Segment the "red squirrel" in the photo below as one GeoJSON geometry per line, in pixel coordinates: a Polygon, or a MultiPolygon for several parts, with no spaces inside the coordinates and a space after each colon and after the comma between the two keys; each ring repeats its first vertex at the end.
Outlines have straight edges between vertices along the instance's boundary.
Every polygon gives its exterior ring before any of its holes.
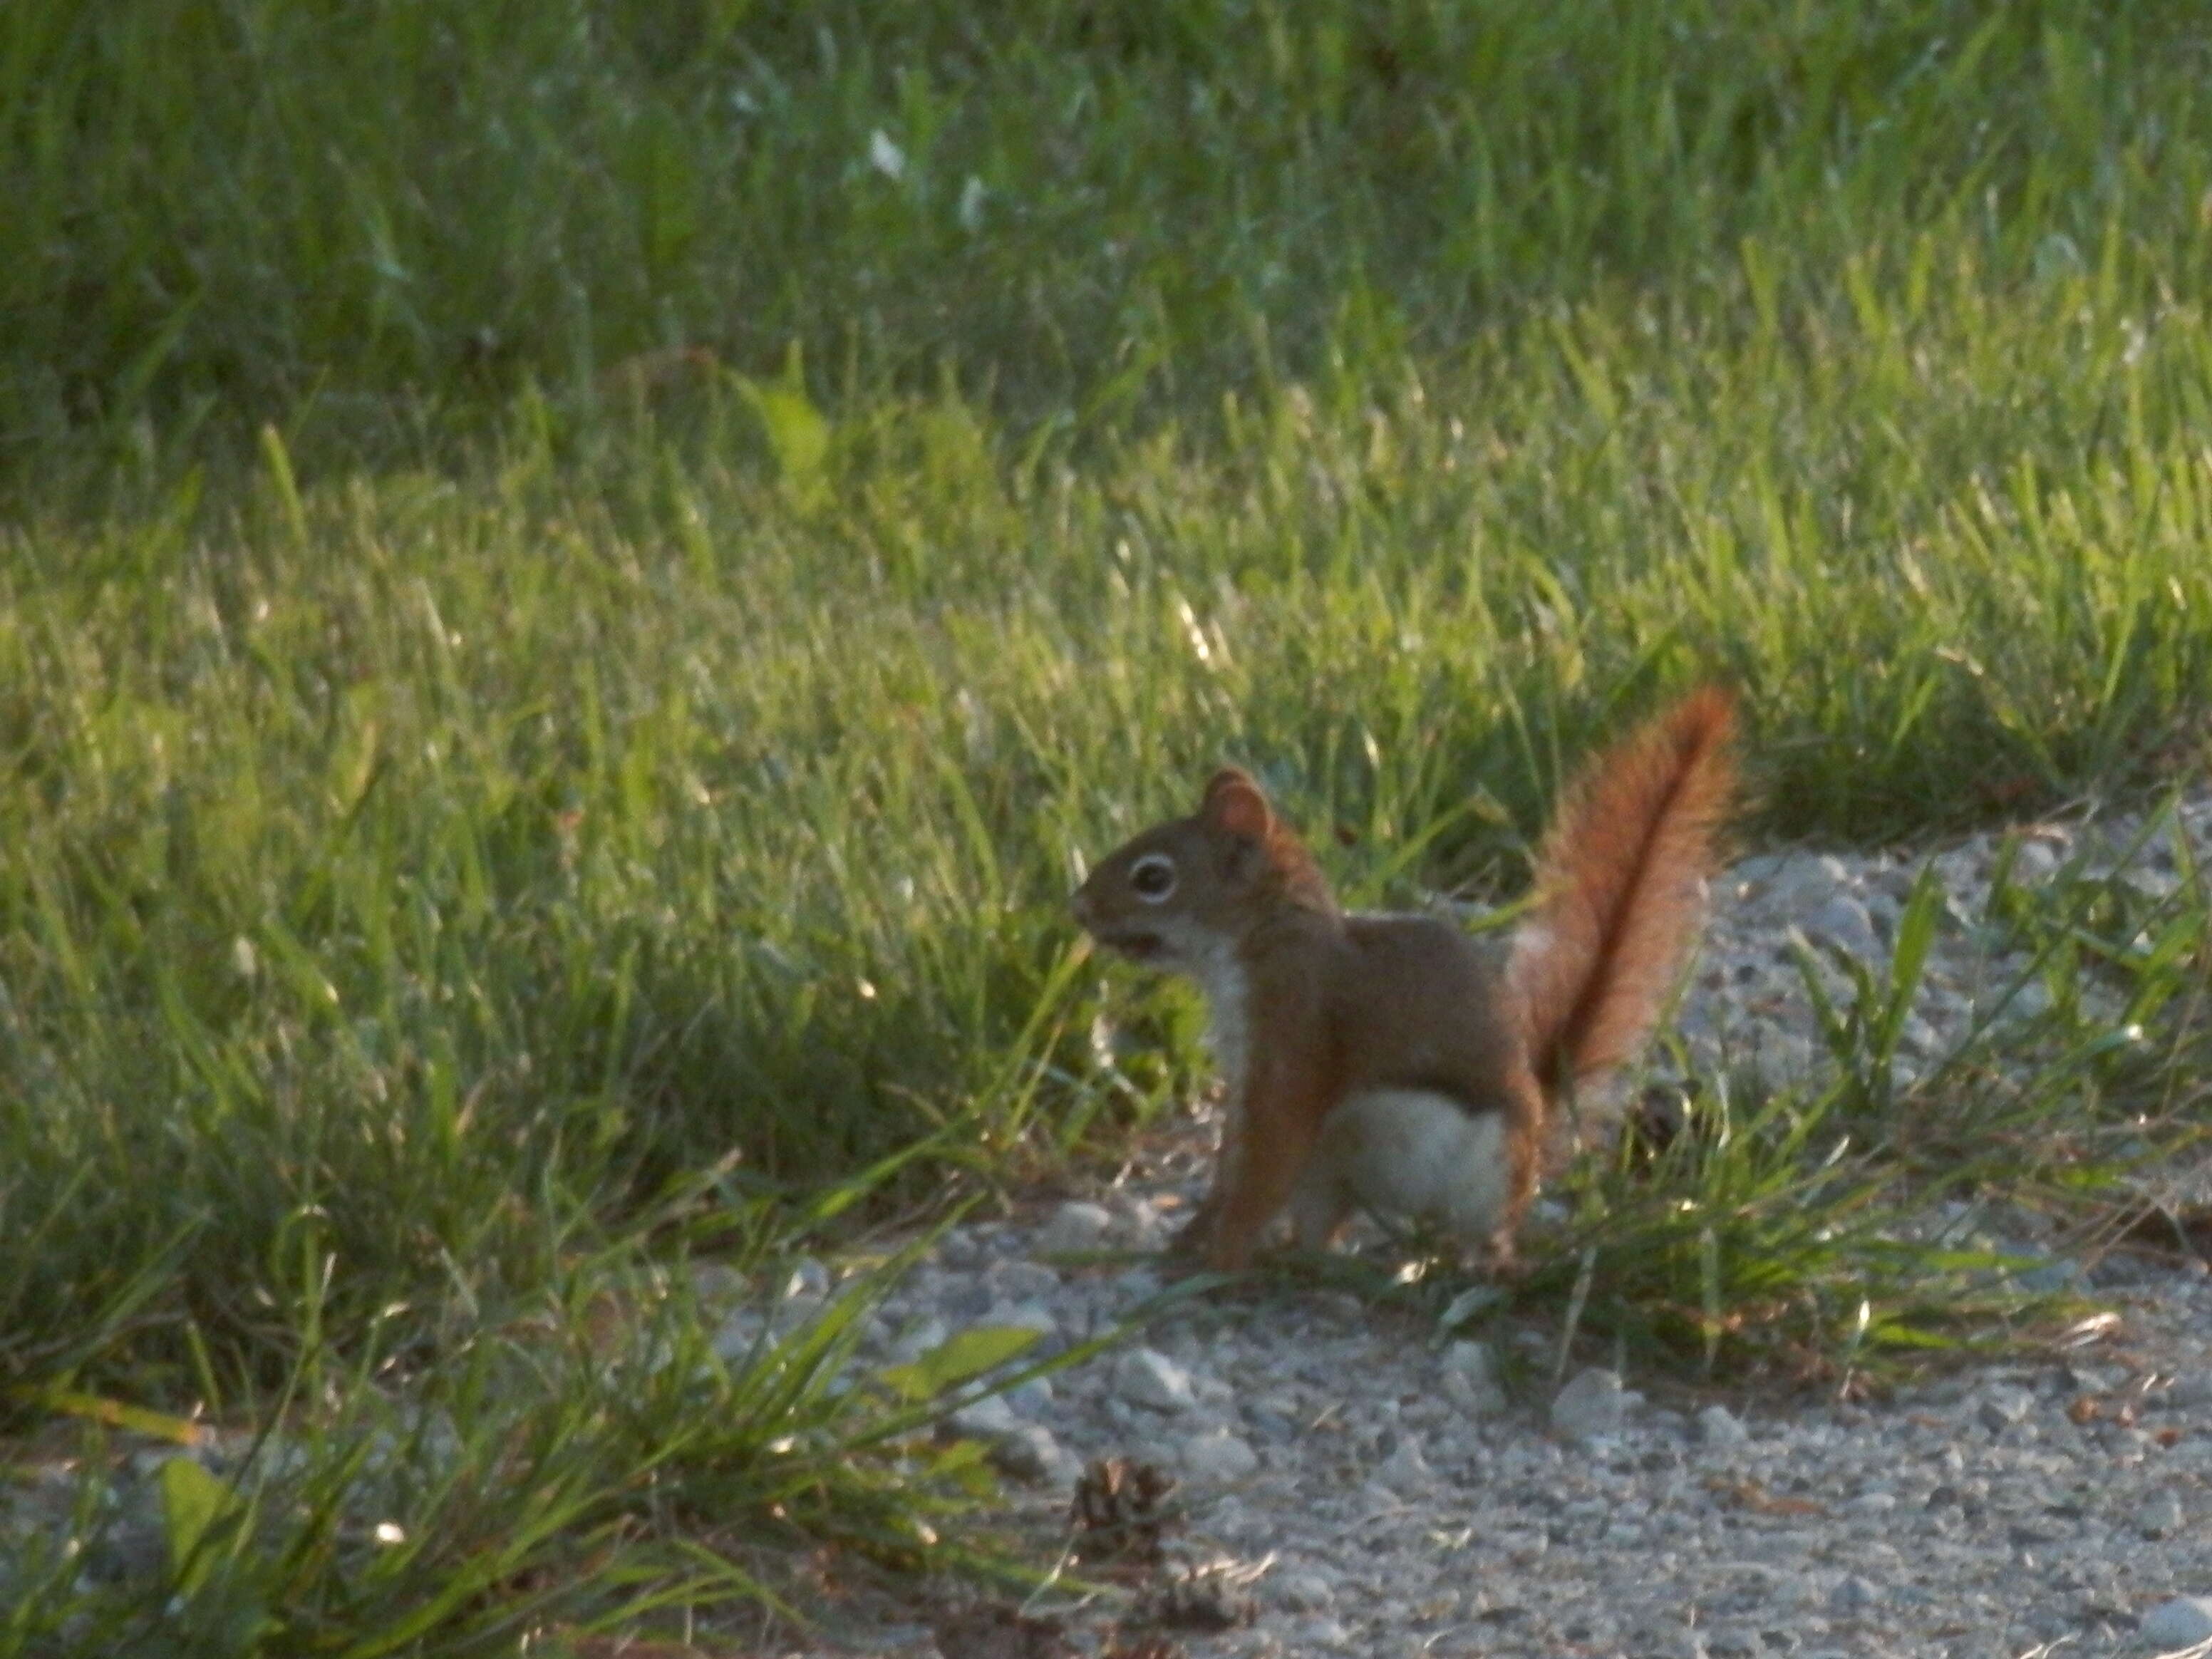
{"type": "Polygon", "coordinates": [[[1147,829],[1101,861],[1071,901],[1076,921],[1105,947],[1195,979],[1210,1006],[1209,1040],[1226,1085],[1229,1115],[1212,1188],[1174,1246],[1220,1272],[1245,1268],[1266,1226],[1287,1206],[1296,1243],[1317,1249],[1334,1241],[1355,1207],[1432,1219],[1509,1271],[1516,1229],[1534,1191],[1547,1122],[1559,1103],[1627,1060],[1645,1041],[1697,932],[1705,884],[1735,792],[1732,699],[1713,687],[1698,690],[1607,751],[1568,789],[1536,860],[1533,901],[1503,961],[1437,916],[1346,914],[1307,849],[1248,774],[1230,767],[1214,774],[1194,814],[1147,829]]]}

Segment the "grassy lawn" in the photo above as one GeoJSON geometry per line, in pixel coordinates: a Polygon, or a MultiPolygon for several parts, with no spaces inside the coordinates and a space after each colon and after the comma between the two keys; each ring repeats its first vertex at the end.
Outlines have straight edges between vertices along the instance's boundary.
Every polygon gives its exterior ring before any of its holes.
{"type": "MultiPolygon", "coordinates": [[[[261,1454],[210,1482],[164,1474],[161,1568],[103,1577],[54,1547],[0,1570],[0,1652],[487,1653],[763,1596],[749,1551],[802,1536],[903,1566],[981,1547],[947,1515],[990,1498],[908,1407],[829,1386],[874,1279],[779,1352],[722,1363],[687,1257],[758,1271],[961,1176],[981,1193],[1108,1147],[1205,1075],[1188,1000],[1081,960],[1061,905],[1084,859],[1183,800],[1218,758],[1252,763],[1305,823],[1338,828],[1331,867],[1361,902],[1510,892],[1561,772],[1627,714],[1707,674],[1741,688],[1764,842],[1928,838],[2073,797],[2140,793],[2202,756],[2212,662],[2212,41],[2194,4],[1400,0],[424,5],[19,0],[0,21],[0,1423],[100,1468],[119,1426],[270,1431],[261,1454]],[[1158,1059],[1117,1062],[1089,1039],[1102,1014],[1157,1044],[1158,1059]]],[[[1698,1203],[1841,1304],[1940,1282],[1772,1229],[1833,1187],[1804,1184],[1820,1123],[1887,1121],[1853,1065],[1848,1031],[1829,1096],[1748,1105],[1737,1157],[1677,1153],[1650,1200],[1591,1202],[1649,1263],[1698,1203]]],[[[2147,1009],[2179,1006],[2209,947],[2202,889],[2152,916],[2086,890],[2035,916],[2063,969],[2136,974],[2147,1009]]],[[[2110,1122],[2166,1104],[2202,1037],[2169,1019],[2158,1068],[2096,1073],[2110,1122]]],[[[2077,1030],[2012,1112],[2078,1110],[2097,1033],[2077,1030]]],[[[1674,1307],[1684,1289],[1656,1270],[1616,1286],[1620,1306],[1674,1307]]]]}

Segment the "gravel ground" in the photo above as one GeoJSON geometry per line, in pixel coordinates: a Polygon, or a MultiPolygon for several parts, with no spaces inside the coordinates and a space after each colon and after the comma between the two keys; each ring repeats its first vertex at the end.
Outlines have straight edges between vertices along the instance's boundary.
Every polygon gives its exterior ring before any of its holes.
{"type": "MultiPolygon", "coordinates": [[[[2121,1325],[2077,1355],[2032,1367],[1982,1370],[1869,1407],[1794,1403],[1755,1409],[1643,1397],[1609,1370],[1578,1372],[1548,1406],[1509,1405],[1491,1379],[1494,1356],[1474,1342],[1433,1351],[1419,1334],[1342,1293],[1323,1293],[1264,1328],[1207,1314],[1155,1328],[1147,1340],[963,1423],[1038,1482],[1040,1525],[1063,1513],[1075,1457],[1123,1452],[1174,1469],[1191,1499],[1192,1525],[1174,1552],[1181,1565],[1219,1572],[1257,1605],[1250,1625],[1219,1633],[1176,1632],[1191,1655],[1945,1655],[2143,1653],[2210,1635],[2163,1604],[2212,1589],[2212,1285],[2171,1272],[2106,1296],[2121,1325]]],[[[1139,1288],[1122,1282],[1042,1296],[1024,1260],[1009,1251],[981,1279],[1068,1316],[1139,1288]]],[[[884,1631],[877,1650],[963,1659],[920,1632],[884,1631]]]]}

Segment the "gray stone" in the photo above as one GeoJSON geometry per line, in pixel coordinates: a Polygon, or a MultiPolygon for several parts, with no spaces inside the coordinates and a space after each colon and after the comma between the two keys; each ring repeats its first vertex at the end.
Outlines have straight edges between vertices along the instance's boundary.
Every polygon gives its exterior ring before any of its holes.
{"type": "Polygon", "coordinates": [[[2178,1376],[2165,1394],[2166,1401],[2175,1409],[2193,1409],[2212,1407],[2212,1371],[2199,1370],[2185,1373],[2178,1376]]]}
{"type": "Polygon", "coordinates": [[[1865,904],[1848,894],[1838,893],[1828,897],[1804,916],[1800,925],[1808,937],[1863,961],[1877,961],[1883,952],[1881,940],[1865,904]]]}
{"type": "Polygon", "coordinates": [[[831,1286],[831,1276],[826,1266],[816,1258],[803,1257],[794,1263],[781,1289],[781,1297],[787,1301],[802,1299],[817,1301],[827,1296],[831,1286]]]}
{"type": "Polygon", "coordinates": [[[1112,1227],[1112,1214],[1101,1205],[1072,1200],[1060,1205],[1035,1237],[1034,1246],[1036,1252],[1044,1255],[1077,1254],[1103,1249],[1112,1227]]]}
{"type": "Polygon", "coordinates": [[[1923,1058],[1929,1057],[1946,1046],[1946,1039],[1942,1032],[1919,1012],[1907,1016],[1899,1033],[1900,1048],[1911,1054],[1923,1058]]]}
{"type": "Polygon", "coordinates": [[[1465,1412],[1478,1413],[1494,1412],[1506,1404],[1504,1391],[1497,1377],[1495,1356],[1488,1346],[1481,1342],[1460,1339],[1447,1345],[1440,1357],[1443,1388],[1447,1399],[1465,1412]]]}
{"type": "Polygon", "coordinates": [[[1259,1468],[1258,1455],[1243,1438],[1225,1430],[1188,1437],[1181,1445],[1178,1461],[1184,1473],[1196,1480],[1223,1483],[1243,1480],[1259,1468]]]}
{"type": "Polygon", "coordinates": [[[2098,1366],[2081,1361],[2070,1361],[2060,1368],[2060,1386],[2079,1392],[2099,1394],[2107,1393],[2120,1387],[2125,1379],[2126,1373],[2118,1368],[2098,1366]]]}
{"type": "Polygon", "coordinates": [[[1413,1498],[1435,1491],[1439,1484],[1435,1472],[1426,1462],[1419,1439],[1410,1434],[1404,1434],[1374,1471],[1374,1478],[1387,1489],[1402,1498],[1413,1498]]]}
{"type": "Polygon", "coordinates": [[[1291,1652],[1304,1653],[1319,1650],[1343,1650],[1350,1645],[1352,1638],[1345,1626],[1332,1617],[1317,1613],[1299,1621],[1291,1630],[1291,1652]]]}
{"type": "Polygon", "coordinates": [[[1047,1427],[1036,1423],[1018,1423],[1004,1432],[987,1439],[992,1462],[1016,1479],[1070,1486],[1081,1474],[1081,1461],[1066,1449],[1047,1427]]]}
{"type": "Polygon", "coordinates": [[[936,1288],[937,1310],[949,1320],[963,1325],[978,1322],[995,1300],[991,1286],[978,1276],[957,1276],[941,1281],[936,1288]]]}
{"type": "Polygon", "coordinates": [[[1003,1395],[992,1395],[966,1402],[946,1415],[946,1425],[955,1433],[962,1437],[983,1439],[1013,1430],[1018,1425],[1017,1417],[1003,1395]]]}
{"type": "Polygon", "coordinates": [[[1009,1260],[995,1264],[986,1275],[996,1300],[1030,1303],[1056,1297],[1063,1287],[1060,1275],[1053,1268],[1042,1263],[1021,1260],[1009,1260]]]}
{"type": "Polygon", "coordinates": [[[1762,868],[1759,860],[1747,860],[1744,867],[1755,868],[1754,880],[1762,880],[1768,897],[1778,904],[1802,909],[1850,881],[1850,871],[1840,859],[1830,854],[1799,854],[1778,856],[1762,868]]]}
{"type": "Polygon", "coordinates": [[[1718,884],[1724,890],[1757,885],[1763,887],[1771,884],[1789,865],[1793,855],[1786,853],[1753,855],[1740,860],[1724,873],[1718,884]]]}
{"type": "Polygon", "coordinates": [[[1593,1366],[1582,1370],[1561,1389],[1551,1406],[1551,1420],[1553,1430],[1570,1441],[1583,1442],[1618,1434],[1622,1428],[1626,1410],[1621,1379],[1616,1372],[1593,1366]]]}
{"type": "Polygon", "coordinates": [[[1698,1440],[1702,1443],[1716,1449],[1727,1449],[1745,1446],[1752,1438],[1747,1426],[1723,1405],[1714,1404],[1701,1409],[1696,1419],[1698,1440]]]}
{"type": "Polygon", "coordinates": [[[2026,1420],[2033,1407],[2033,1396],[2025,1389],[2000,1386],[1986,1390],[1977,1408],[1977,1414],[1983,1425],[1994,1434],[2026,1420]]]}
{"type": "Polygon", "coordinates": [[[801,1294],[790,1296],[779,1302],[769,1310],[769,1320],[771,1333],[777,1338],[787,1337],[810,1326],[821,1316],[827,1304],[826,1298],[801,1294]]]}
{"type": "Polygon", "coordinates": [[[1123,1305],[1133,1305],[1157,1295],[1163,1286],[1158,1271],[1148,1266],[1132,1268],[1118,1276],[1112,1283],[1113,1291],[1118,1302],[1123,1305]]]}
{"type": "Polygon", "coordinates": [[[2017,971],[2015,964],[2007,963],[2007,987],[2013,991],[1999,1018],[2008,1022],[2030,1022],[2049,1012],[2053,1005],[2051,992],[2041,980],[2029,980],[2013,988],[2009,975],[2017,971]]]}
{"type": "Polygon", "coordinates": [[[2139,1510],[2136,1518],[2137,1528],[2146,1539],[2157,1540],[2175,1536],[2183,1530],[2185,1519],[2178,1493],[2170,1487],[2154,1492],[2139,1510]]]}
{"type": "Polygon", "coordinates": [[[1113,1370],[1114,1386],[1121,1398],[1134,1404],[1171,1413],[1190,1410],[1196,1403],[1189,1375],[1183,1368],[1155,1350],[1137,1347],[1123,1352],[1115,1360],[1113,1370]]]}
{"type": "Polygon", "coordinates": [[[751,1357],[767,1334],[767,1322],[752,1309],[737,1309],[724,1317],[709,1342],[714,1353],[726,1364],[740,1364],[751,1357]]]}
{"type": "Polygon", "coordinates": [[[694,1293],[702,1304],[720,1310],[744,1297],[750,1287],[745,1274],[730,1263],[711,1260],[693,1261],[689,1267],[694,1293]]]}
{"type": "Polygon", "coordinates": [[[936,1258],[947,1268],[964,1271],[988,1261],[991,1252],[979,1229],[955,1229],[940,1237],[935,1250],[936,1258]]]}
{"type": "Polygon", "coordinates": [[[1293,1612],[1325,1612],[1334,1605],[1336,1591],[1332,1577],[1322,1569],[1308,1566],[1293,1568],[1273,1576],[1267,1582],[1269,1599],[1277,1606],[1293,1612]]]}
{"type": "Polygon", "coordinates": [[[2143,1615],[2137,1632],[2148,1644],[2163,1650],[2188,1648],[2212,1638],[2212,1596],[2178,1596],[2162,1603],[2143,1615]]]}
{"type": "Polygon", "coordinates": [[[1054,1391],[1049,1380],[1042,1376],[1031,1377],[1018,1386],[1006,1391],[1003,1396],[1016,1415],[1030,1420],[1040,1419],[1051,1411],[1055,1402],[1054,1391]]]}
{"type": "Polygon", "coordinates": [[[1486,1343],[1468,1340],[1456,1340],[1447,1345],[1439,1356],[1440,1369],[1447,1375],[1460,1375],[1481,1386],[1494,1386],[1496,1382],[1496,1361],[1491,1348],[1486,1343]]]}
{"type": "Polygon", "coordinates": [[[1861,1575],[1850,1574],[1843,1578],[1831,1591],[1827,1599],[1827,1606],[1832,1613],[1845,1618],[1862,1618],[1870,1613],[1881,1601],[1881,1593],[1872,1583],[1861,1575]]]}

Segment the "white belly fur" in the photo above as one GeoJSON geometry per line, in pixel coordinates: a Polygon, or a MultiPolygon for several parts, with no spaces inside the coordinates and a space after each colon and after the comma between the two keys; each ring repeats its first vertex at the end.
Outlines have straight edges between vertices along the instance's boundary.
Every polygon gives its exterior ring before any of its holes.
{"type": "Polygon", "coordinates": [[[1351,1207],[1437,1221],[1466,1245],[1485,1243],[1504,1216],[1510,1185],[1503,1112],[1471,1113],[1449,1097],[1415,1090],[1377,1090],[1348,1097],[1325,1120],[1319,1146],[1300,1181],[1291,1206],[1294,1231],[1302,1247],[1324,1246],[1351,1207]]]}
{"type": "Polygon", "coordinates": [[[1192,929],[1185,935],[1170,935],[1181,957],[1205,994],[1209,1016],[1206,1038],[1222,1079],[1226,1108],[1216,1188],[1236,1183],[1243,1155],[1245,1086],[1249,1067],[1249,985],[1247,975],[1233,951],[1205,933],[1192,929]]]}

